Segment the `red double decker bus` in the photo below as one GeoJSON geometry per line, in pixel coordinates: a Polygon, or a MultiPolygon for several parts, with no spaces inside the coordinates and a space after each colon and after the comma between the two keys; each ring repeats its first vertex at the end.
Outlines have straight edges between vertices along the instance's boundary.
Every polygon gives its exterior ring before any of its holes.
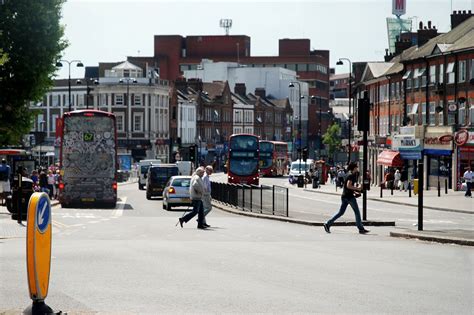
{"type": "Polygon", "coordinates": [[[258,185],[259,183],[259,140],[256,135],[248,134],[234,134],[229,137],[228,168],[228,182],[237,184],[258,185]]]}
{"type": "Polygon", "coordinates": [[[278,141],[274,141],[260,140],[260,174],[263,176],[283,176],[287,172],[288,158],[288,143],[278,141]]]}

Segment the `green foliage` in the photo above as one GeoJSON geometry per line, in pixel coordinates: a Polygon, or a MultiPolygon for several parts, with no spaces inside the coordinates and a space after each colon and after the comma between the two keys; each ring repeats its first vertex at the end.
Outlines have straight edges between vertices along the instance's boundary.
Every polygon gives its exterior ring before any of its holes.
{"type": "Polygon", "coordinates": [[[340,148],[341,144],[340,134],[341,130],[340,126],[337,124],[333,124],[328,128],[326,133],[323,136],[323,142],[328,148],[328,152],[329,156],[333,157],[336,151],[340,148]]]}
{"type": "Polygon", "coordinates": [[[28,109],[30,101],[40,101],[53,84],[52,77],[56,69],[55,63],[60,57],[61,52],[67,47],[67,42],[63,39],[64,29],[60,24],[61,10],[64,0],[43,0],[39,1],[23,0],[6,0],[4,4],[0,6],[0,62],[0,146],[20,144],[22,136],[30,131],[34,113],[28,109]]]}

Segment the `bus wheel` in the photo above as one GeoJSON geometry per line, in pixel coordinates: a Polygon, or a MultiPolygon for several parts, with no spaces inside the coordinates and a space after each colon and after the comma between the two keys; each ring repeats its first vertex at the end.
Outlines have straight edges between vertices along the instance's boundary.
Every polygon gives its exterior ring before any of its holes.
{"type": "Polygon", "coordinates": [[[140,184],[138,184],[139,191],[140,190],[144,190],[144,185],[140,184]]]}
{"type": "Polygon", "coordinates": [[[147,194],[146,193],[146,198],[149,200],[151,200],[151,195],[147,194]]]}

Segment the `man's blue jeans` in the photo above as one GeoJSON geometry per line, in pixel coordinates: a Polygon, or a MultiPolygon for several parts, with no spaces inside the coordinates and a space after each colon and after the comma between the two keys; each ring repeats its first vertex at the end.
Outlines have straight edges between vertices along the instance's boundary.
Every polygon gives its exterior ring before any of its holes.
{"type": "Polygon", "coordinates": [[[330,226],[340,217],[344,214],[346,210],[348,205],[352,205],[351,206],[354,212],[356,220],[356,224],[359,230],[363,230],[365,228],[362,224],[360,213],[358,206],[357,201],[355,197],[341,197],[342,203],[338,213],[335,214],[327,223],[328,226],[330,226]]]}

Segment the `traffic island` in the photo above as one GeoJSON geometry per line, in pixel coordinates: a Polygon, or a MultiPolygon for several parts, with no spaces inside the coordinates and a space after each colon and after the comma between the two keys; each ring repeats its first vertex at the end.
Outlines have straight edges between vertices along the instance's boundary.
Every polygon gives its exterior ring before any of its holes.
{"type": "MultiPolygon", "coordinates": [[[[213,207],[220,209],[229,213],[251,217],[278,221],[312,226],[322,226],[327,221],[305,220],[294,218],[274,215],[257,213],[248,211],[244,211],[228,205],[219,202],[213,201],[212,203],[213,207]]],[[[364,226],[395,226],[395,221],[363,221],[364,226]]],[[[356,225],[354,221],[340,221],[335,223],[331,226],[354,226],[356,225]]]]}
{"type": "Polygon", "coordinates": [[[466,246],[474,246],[474,232],[470,231],[460,230],[451,230],[421,231],[417,231],[407,230],[405,231],[394,231],[390,232],[390,236],[394,237],[410,239],[418,239],[424,241],[434,242],[448,244],[454,244],[466,246]]]}

